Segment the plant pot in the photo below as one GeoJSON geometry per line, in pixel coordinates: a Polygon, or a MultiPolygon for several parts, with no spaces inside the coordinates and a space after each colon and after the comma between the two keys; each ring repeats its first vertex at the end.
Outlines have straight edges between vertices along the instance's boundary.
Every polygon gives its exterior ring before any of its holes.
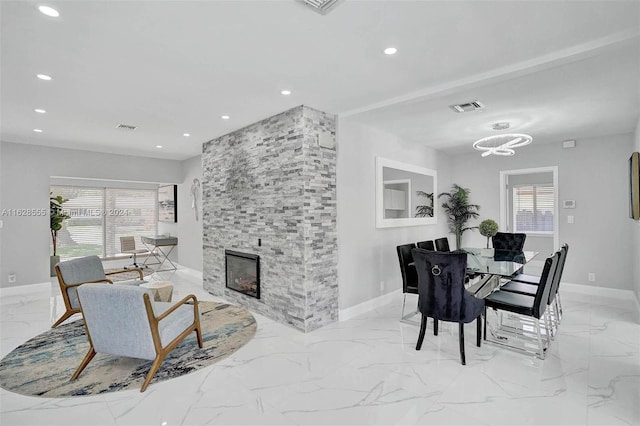
{"type": "Polygon", "coordinates": [[[55,277],[56,275],[55,269],[55,265],[60,262],[60,256],[52,256],[54,255],[50,256],[50,277],[55,277]]]}
{"type": "Polygon", "coordinates": [[[481,251],[481,256],[484,257],[493,257],[494,255],[494,249],[492,248],[482,248],[481,251]]]}

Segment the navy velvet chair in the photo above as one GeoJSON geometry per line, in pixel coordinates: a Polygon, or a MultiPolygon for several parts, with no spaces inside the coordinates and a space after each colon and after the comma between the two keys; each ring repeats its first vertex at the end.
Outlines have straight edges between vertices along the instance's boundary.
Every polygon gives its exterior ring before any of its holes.
{"type": "Polygon", "coordinates": [[[522,233],[507,233],[499,232],[492,237],[493,248],[497,250],[523,250],[524,245],[526,238],[526,234],[522,233]]]}
{"type": "Polygon", "coordinates": [[[484,308],[484,300],[476,298],[465,289],[465,282],[467,259],[467,254],[458,252],[445,252],[429,251],[417,248],[412,251],[418,277],[418,289],[419,293],[418,308],[422,315],[421,326],[416,348],[420,351],[424,338],[428,316],[434,319],[434,334],[437,334],[437,321],[455,322],[459,324],[459,343],[461,364],[466,365],[464,342],[464,324],[477,320],[477,346],[481,345],[481,318],[484,308]]]}

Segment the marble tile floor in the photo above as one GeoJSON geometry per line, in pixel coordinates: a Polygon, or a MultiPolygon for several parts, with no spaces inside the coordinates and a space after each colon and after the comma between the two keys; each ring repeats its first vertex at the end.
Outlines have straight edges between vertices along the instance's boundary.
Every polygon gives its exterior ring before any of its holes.
{"type": "MultiPolygon", "coordinates": [[[[421,352],[414,351],[419,328],[399,321],[402,296],[385,306],[353,319],[330,325],[307,335],[254,313],[259,325],[256,337],[232,356],[210,367],[173,380],[151,385],[145,393],[126,391],[97,396],[60,399],[26,397],[0,389],[0,425],[29,425],[390,425],[413,424],[448,425],[640,425],[640,327],[637,310],[632,300],[599,297],[566,291],[562,295],[564,314],[557,339],[553,343],[545,360],[488,345],[475,347],[475,324],[465,327],[467,366],[459,363],[457,325],[442,323],[437,338],[428,331],[421,352]]],[[[48,294],[27,293],[2,297],[0,301],[0,348],[2,357],[27,339],[48,329],[61,303],[56,284],[48,294]]],[[[202,290],[201,279],[181,270],[158,277],[175,282],[174,300],[192,292],[202,300],[220,300],[202,290]]]]}

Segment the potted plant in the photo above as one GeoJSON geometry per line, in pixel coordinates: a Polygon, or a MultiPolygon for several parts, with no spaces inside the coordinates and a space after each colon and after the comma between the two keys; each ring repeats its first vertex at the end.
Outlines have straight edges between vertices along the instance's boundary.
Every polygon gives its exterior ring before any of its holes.
{"type": "Polygon", "coordinates": [[[50,230],[52,239],[53,253],[50,259],[50,276],[56,276],[54,266],[60,261],[60,257],[57,254],[57,236],[62,227],[63,222],[71,217],[63,212],[62,204],[69,200],[59,195],[54,198],[50,192],[50,230]]]}
{"type": "Polygon", "coordinates": [[[416,205],[416,217],[433,217],[433,204],[434,206],[433,197],[433,193],[427,193],[423,191],[416,191],[418,197],[426,197],[429,205],[416,205]]]}
{"type": "Polygon", "coordinates": [[[485,236],[487,239],[487,248],[480,251],[482,256],[490,257],[494,256],[493,249],[489,248],[489,244],[490,238],[494,236],[498,231],[498,224],[494,220],[490,219],[485,219],[480,223],[478,228],[481,235],[485,236]]]}
{"type": "Polygon", "coordinates": [[[479,215],[478,211],[481,206],[469,203],[469,189],[461,187],[454,183],[450,192],[444,192],[438,195],[438,198],[445,197],[445,202],[441,205],[447,215],[447,222],[451,233],[455,234],[456,238],[456,249],[461,249],[461,240],[463,232],[468,230],[477,229],[477,226],[471,227],[466,226],[467,222],[471,219],[477,218],[479,215]]]}

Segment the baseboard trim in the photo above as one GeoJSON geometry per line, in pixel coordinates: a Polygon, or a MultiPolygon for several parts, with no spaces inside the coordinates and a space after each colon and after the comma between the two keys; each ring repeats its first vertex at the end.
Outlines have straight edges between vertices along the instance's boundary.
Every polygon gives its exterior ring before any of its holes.
{"type": "Polygon", "coordinates": [[[0,298],[13,296],[33,294],[46,294],[46,298],[51,296],[51,282],[43,282],[39,283],[0,288],[0,298]]]}
{"type": "Polygon", "coordinates": [[[564,290],[602,297],[608,297],[620,299],[627,299],[631,298],[635,300],[637,306],[638,306],[638,302],[634,292],[631,290],[627,290],[611,288],[591,286],[589,285],[577,284],[562,282],[560,286],[560,291],[564,290]]]}
{"type": "Polygon", "coordinates": [[[376,298],[368,300],[357,305],[347,308],[339,310],[339,322],[346,321],[360,315],[388,304],[395,298],[396,298],[401,291],[399,288],[398,290],[387,293],[376,298]]]}

